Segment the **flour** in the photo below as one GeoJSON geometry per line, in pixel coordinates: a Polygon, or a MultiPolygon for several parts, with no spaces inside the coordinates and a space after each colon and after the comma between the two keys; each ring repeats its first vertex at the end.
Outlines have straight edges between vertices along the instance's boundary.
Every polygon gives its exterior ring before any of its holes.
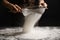
{"type": "Polygon", "coordinates": [[[22,11],[25,17],[25,22],[23,26],[24,27],[23,32],[29,32],[33,30],[34,26],[36,23],[41,17],[45,10],[45,8],[41,8],[33,9],[24,8],[22,11]]]}

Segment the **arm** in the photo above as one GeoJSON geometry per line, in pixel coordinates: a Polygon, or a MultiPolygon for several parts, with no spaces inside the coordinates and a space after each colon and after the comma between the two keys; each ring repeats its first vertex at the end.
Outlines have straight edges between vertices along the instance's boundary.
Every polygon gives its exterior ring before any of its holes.
{"type": "Polygon", "coordinates": [[[10,6],[14,5],[13,4],[9,2],[7,1],[9,0],[3,0],[3,5],[8,8],[10,9],[10,6]]]}
{"type": "Polygon", "coordinates": [[[21,8],[17,5],[15,3],[15,5],[11,3],[7,0],[3,0],[3,5],[11,10],[11,12],[15,12],[14,13],[22,11],[21,10],[21,8]]]}

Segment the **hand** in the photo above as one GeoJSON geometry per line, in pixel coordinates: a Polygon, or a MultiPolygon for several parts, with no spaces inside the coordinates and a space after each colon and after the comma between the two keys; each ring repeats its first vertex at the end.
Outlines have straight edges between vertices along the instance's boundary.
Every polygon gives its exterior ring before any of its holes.
{"type": "Polygon", "coordinates": [[[13,5],[15,4],[11,4],[9,7],[10,11],[14,13],[22,12],[21,7],[20,8],[17,4],[13,5]]]}
{"type": "Polygon", "coordinates": [[[39,4],[39,7],[43,7],[47,9],[47,4],[43,1],[42,0],[39,4]]]}

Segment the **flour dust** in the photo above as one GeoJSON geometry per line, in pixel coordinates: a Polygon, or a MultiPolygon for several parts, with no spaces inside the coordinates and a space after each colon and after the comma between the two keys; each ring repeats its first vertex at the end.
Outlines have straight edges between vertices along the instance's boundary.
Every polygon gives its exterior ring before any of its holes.
{"type": "Polygon", "coordinates": [[[36,23],[41,17],[45,10],[45,8],[43,8],[31,9],[25,8],[24,10],[23,8],[23,13],[25,17],[25,22],[23,26],[24,27],[23,32],[29,32],[33,30],[34,26],[36,23]]]}

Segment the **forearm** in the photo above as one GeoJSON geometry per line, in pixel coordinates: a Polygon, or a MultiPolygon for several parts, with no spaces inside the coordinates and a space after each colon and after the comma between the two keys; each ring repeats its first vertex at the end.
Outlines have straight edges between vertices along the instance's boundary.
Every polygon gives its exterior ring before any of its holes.
{"type": "Polygon", "coordinates": [[[9,6],[13,4],[11,3],[7,0],[3,0],[3,5],[8,8],[11,7],[9,6]]]}

